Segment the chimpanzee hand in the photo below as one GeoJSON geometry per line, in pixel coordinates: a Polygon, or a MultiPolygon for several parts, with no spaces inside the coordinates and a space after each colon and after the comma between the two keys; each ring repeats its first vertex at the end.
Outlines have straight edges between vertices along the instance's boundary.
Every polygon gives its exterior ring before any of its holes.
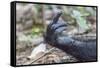
{"type": "Polygon", "coordinates": [[[60,17],[62,13],[60,12],[58,12],[55,17],[54,17],[52,21],[47,27],[46,33],[45,36],[45,41],[48,43],[53,45],[56,44],[57,39],[58,35],[60,35],[62,32],[63,31],[66,29],[67,29],[67,23],[65,22],[61,19],[58,18],[60,17]]]}
{"type": "Polygon", "coordinates": [[[71,38],[66,35],[67,36],[63,35],[63,31],[67,29],[68,24],[62,20],[58,18],[60,17],[62,13],[60,11],[59,14],[58,12],[52,21],[47,27],[46,33],[44,39],[45,37],[45,42],[49,44],[57,47],[72,55],[78,59],[80,60],[78,61],[96,61],[97,60],[96,57],[97,56],[96,51],[96,40],[92,41],[84,42],[78,41],[71,38]]]}

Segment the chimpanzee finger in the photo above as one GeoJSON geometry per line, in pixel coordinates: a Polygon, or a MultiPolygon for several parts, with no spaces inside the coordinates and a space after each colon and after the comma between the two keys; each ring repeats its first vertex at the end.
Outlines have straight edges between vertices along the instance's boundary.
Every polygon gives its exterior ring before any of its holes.
{"type": "Polygon", "coordinates": [[[67,29],[67,28],[68,27],[64,26],[62,27],[61,27],[55,30],[54,32],[55,34],[59,33],[63,33],[61,32],[67,29]]]}
{"type": "Polygon", "coordinates": [[[52,25],[57,23],[59,19],[60,15],[61,17],[62,12],[58,12],[55,16],[50,24],[48,25],[47,30],[51,30],[50,29],[52,25]]]}

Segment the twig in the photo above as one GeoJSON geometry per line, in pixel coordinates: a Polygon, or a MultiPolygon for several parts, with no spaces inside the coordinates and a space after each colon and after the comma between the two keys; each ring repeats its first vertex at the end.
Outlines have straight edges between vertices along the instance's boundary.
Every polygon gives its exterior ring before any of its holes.
{"type": "Polygon", "coordinates": [[[47,51],[42,55],[38,58],[33,60],[30,64],[34,63],[35,62],[44,56],[49,53],[54,49],[56,48],[54,47],[52,48],[47,51]]]}

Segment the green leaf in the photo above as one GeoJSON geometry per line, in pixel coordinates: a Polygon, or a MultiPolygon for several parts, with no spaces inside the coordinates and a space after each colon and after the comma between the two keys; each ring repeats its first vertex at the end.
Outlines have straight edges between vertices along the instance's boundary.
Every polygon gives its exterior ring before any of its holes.
{"type": "Polygon", "coordinates": [[[79,26],[84,29],[88,29],[88,25],[86,24],[86,20],[84,18],[80,17],[79,17],[76,19],[79,26]]]}
{"type": "MultiPolygon", "coordinates": [[[[75,10],[73,12],[72,18],[73,16],[76,20],[78,24],[81,28],[85,30],[89,28],[87,24],[86,23],[86,18],[85,20],[84,15],[82,15],[79,11],[75,10]]],[[[87,15],[87,14],[86,13],[86,15],[87,15]]]]}

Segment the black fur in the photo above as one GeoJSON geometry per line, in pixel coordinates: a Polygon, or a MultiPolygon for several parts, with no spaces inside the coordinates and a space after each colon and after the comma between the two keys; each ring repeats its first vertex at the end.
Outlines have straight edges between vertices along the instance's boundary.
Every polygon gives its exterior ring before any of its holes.
{"type": "Polygon", "coordinates": [[[83,42],[78,40],[73,39],[70,37],[63,35],[62,32],[63,31],[66,29],[67,29],[68,24],[66,23],[61,19],[59,20],[60,15],[61,17],[61,13],[57,13],[57,14],[54,18],[52,22],[48,25],[45,37],[45,41],[49,44],[59,48],[65,51],[65,52],[70,54],[77,58],[78,60],[82,62],[83,61],[96,61],[97,60],[96,56],[97,58],[96,49],[96,40],[88,40],[87,42],[83,42]]]}

